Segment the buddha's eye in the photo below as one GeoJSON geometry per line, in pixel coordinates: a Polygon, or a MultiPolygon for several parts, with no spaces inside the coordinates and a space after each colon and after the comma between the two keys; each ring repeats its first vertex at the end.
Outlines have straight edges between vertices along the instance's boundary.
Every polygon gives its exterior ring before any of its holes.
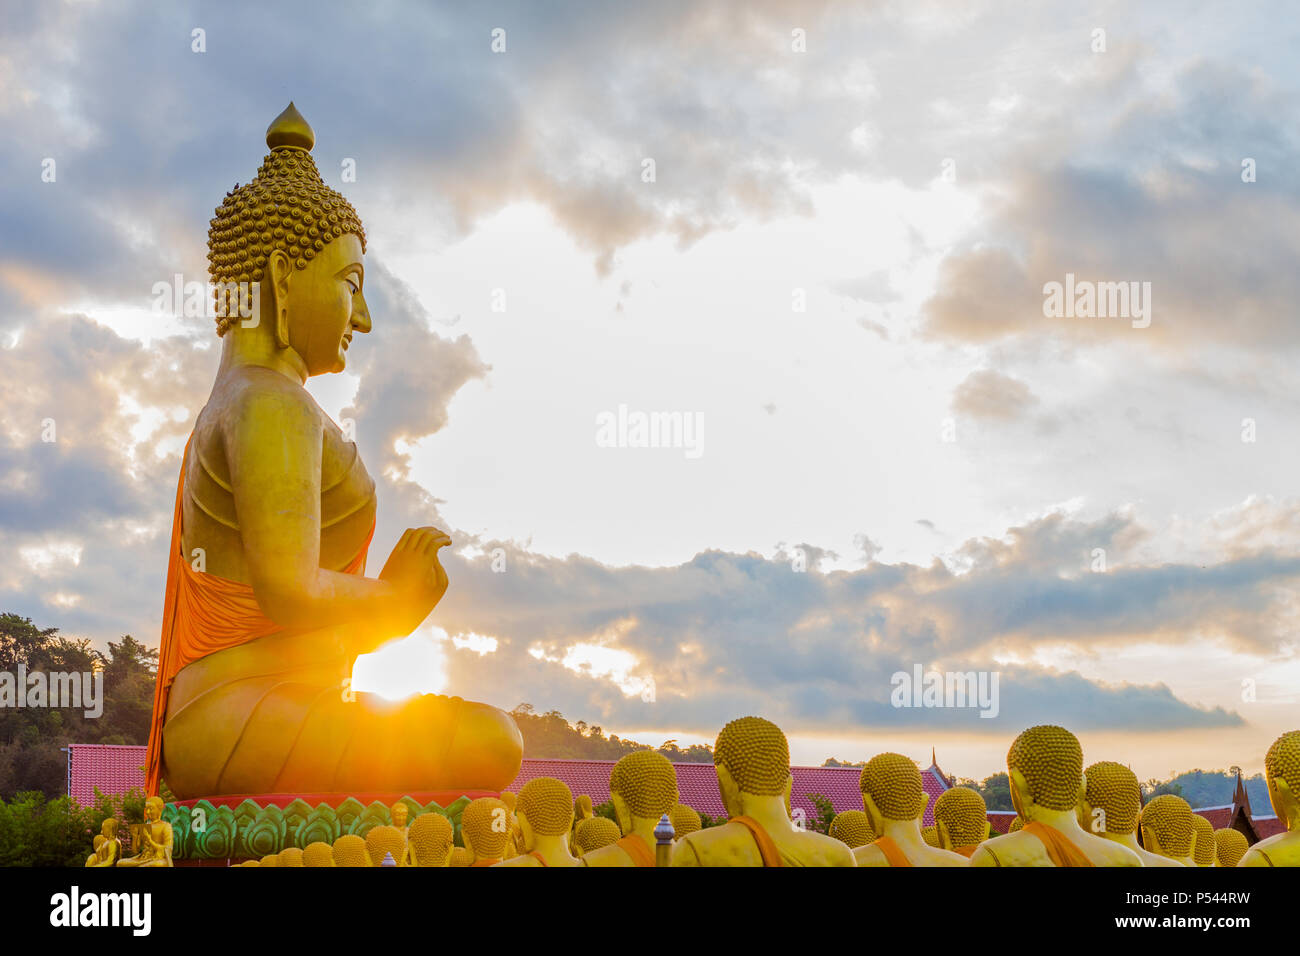
{"type": "Polygon", "coordinates": [[[356,295],[359,291],[359,284],[350,276],[345,280],[350,288],[353,295],[356,295]]]}

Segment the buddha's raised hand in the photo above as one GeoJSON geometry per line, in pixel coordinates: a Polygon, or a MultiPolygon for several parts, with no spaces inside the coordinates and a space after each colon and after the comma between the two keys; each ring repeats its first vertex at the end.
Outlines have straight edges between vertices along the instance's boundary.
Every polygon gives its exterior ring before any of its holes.
{"type": "Polygon", "coordinates": [[[434,527],[408,528],[392,551],[378,578],[393,586],[401,606],[395,609],[396,617],[405,628],[409,622],[409,630],[414,630],[435,607],[447,590],[449,579],[438,558],[438,549],[452,543],[449,535],[434,527]]]}

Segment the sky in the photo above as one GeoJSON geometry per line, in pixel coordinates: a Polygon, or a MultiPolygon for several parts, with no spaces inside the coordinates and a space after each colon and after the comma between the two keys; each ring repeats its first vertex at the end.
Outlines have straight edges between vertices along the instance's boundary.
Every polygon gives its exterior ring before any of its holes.
{"type": "Polygon", "coordinates": [[[224,194],[261,164],[266,126],[292,99],[317,132],[313,155],[327,184],[347,195],[367,227],[366,290],[375,329],[351,346],[347,371],[308,383],[327,413],[351,421],[380,498],[371,574],[406,527],[434,524],[451,532],[448,595],[414,636],[358,664],[357,683],[390,693],[447,692],[509,708],[524,701],[644,742],[710,742],[727,719],[759,713],[784,727],[799,765],[895,750],[969,778],[998,772],[1014,734],[1035,723],[1062,723],[1081,737],[1086,760],[1121,760],[1145,779],[1194,768],[1259,770],[1270,741],[1299,722],[1300,500],[1295,494],[1300,220],[1297,25],[1286,4],[708,2],[635,4],[5,4],[0,45],[0,507],[0,608],[102,645],[127,633],[156,644],[179,453],[210,388],[220,350],[211,319],[158,305],[155,283],[206,282],[206,224],[224,194]],[[894,706],[895,674],[997,674],[997,709],[894,706]],[[1048,309],[1049,284],[1133,283],[1128,310],[1048,309]],[[640,448],[634,422],[658,412],[684,427],[640,448]]]}

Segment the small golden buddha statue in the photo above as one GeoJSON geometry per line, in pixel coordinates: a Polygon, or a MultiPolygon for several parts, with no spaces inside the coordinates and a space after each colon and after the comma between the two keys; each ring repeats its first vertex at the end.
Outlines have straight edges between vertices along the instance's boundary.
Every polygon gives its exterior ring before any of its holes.
{"type": "Polygon", "coordinates": [[[978,792],[968,787],[954,787],[942,793],[936,800],[933,812],[938,843],[941,848],[954,852],[968,859],[983,841],[989,837],[991,829],[984,799],[978,792]]]}
{"type": "Polygon", "coordinates": [[[1242,832],[1230,827],[1213,831],[1216,847],[1216,859],[1218,867],[1236,867],[1249,848],[1248,840],[1242,832]]]}
{"type": "Polygon", "coordinates": [[[502,866],[556,867],[583,865],[570,852],[568,843],[574,815],[574,800],[571,790],[564,782],[554,778],[540,777],[527,782],[519,792],[516,812],[522,836],[524,853],[495,865],[502,866]]]}
{"type": "Polygon", "coordinates": [[[1197,867],[1212,867],[1216,866],[1217,846],[1214,837],[1214,829],[1209,820],[1199,814],[1193,813],[1193,826],[1195,837],[1193,845],[1193,859],[1197,867]]]}
{"type": "Polygon", "coordinates": [[[829,830],[829,835],[839,840],[852,849],[868,845],[876,839],[876,835],[872,829],[870,819],[863,810],[847,810],[839,813],[833,818],[829,830]]]}
{"type": "Polygon", "coordinates": [[[1088,766],[1085,772],[1085,792],[1079,804],[1078,816],[1080,824],[1085,830],[1129,848],[1140,860],[1143,866],[1175,867],[1183,865],[1167,857],[1151,852],[1139,845],[1136,833],[1142,798],[1140,785],[1134,772],[1124,765],[1111,761],[1101,761],[1088,766]]]}
{"type": "Polygon", "coordinates": [[[1139,820],[1143,845],[1149,852],[1171,859],[1184,866],[1195,866],[1194,851],[1195,836],[1194,813],[1185,799],[1172,794],[1164,794],[1153,798],[1142,808],[1139,820]]]}
{"type": "Polygon", "coordinates": [[[506,802],[498,798],[485,797],[474,800],[463,809],[461,819],[462,839],[470,855],[470,865],[474,867],[492,866],[508,858],[512,842],[513,816],[506,802]]]}
{"type": "Polygon", "coordinates": [[[96,836],[94,840],[94,852],[86,861],[85,867],[111,867],[116,866],[121,857],[121,844],[118,838],[119,821],[112,816],[102,821],[101,834],[96,836]]]}
{"type": "Polygon", "coordinates": [[[966,866],[966,858],[927,843],[922,834],[920,822],[928,803],[919,769],[914,761],[902,754],[882,752],[867,762],[860,773],[860,786],[865,812],[877,837],[874,841],[852,851],[858,866],[893,867],[922,866],[966,866]]]}
{"type": "Polygon", "coordinates": [[[406,804],[399,801],[391,806],[390,811],[390,818],[392,822],[392,826],[401,831],[405,835],[408,829],[409,810],[406,804]]]}
{"type": "Polygon", "coordinates": [[[1066,729],[1055,725],[1041,725],[1024,730],[1011,745],[1006,759],[1013,806],[1025,825],[1018,831],[984,841],[969,859],[971,866],[1048,867],[1142,866],[1140,859],[1128,848],[1082,829],[1077,808],[1085,793],[1082,750],[1077,738],[1066,729]]]}
{"type": "Polygon", "coordinates": [[[605,817],[594,817],[588,820],[581,821],[576,828],[574,851],[575,855],[581,858],[593,851],[613,845],[623,836],[617,823],[605,817]]]}
{"type": "Polygon", "coordinates": [[[348,688],[354,660],[419,626],[441,599],[449,583],[437,555],[452,539],[434,527],[408,528],[375,579],[363,576],[376,516],[375,485],[349,438],[303,387],[309,377],[343,371],[354,337],[373,328],[364,293],[365,230],[348,200],[324,184],[311,156],[315,134],[292,104],[267,129],[268,156],[252,181],[226,194],[209,230],[209,272],[217,288],[221,357],[211,395],[199,414],[185,452],[176,498],[158,671],[146,769],[146,789],[157,794],[162,776],[179,799],[235,794],[498,789],[509,784],[520,768],[523,741],[511,716],[495,707],[432,694],[392,703],[348,688]],[[257,293],[244,301],[238,285],[257,293]]]}
{"type": "Polygon", "coordinates": [[[674,830],[674,839],[679,839],[684,836],[702,829],[702,820],[699,813],[687,804],[677,803],[669,813],[671,823],[674,830]]]}
{"type": "Polygon", "coordinates": [[[310,844],[303,849],[302,863],[304,867],[335,867],[332,844],[318,841],[310,844]]]}
{"type": "Polygon", "coordinates": [[[369,868],[374,866],[364,839],[358,835],[352,834],[344,834],[334,841],[332,848],[333,861],[336,867],[352,867],[369,868]]]}
{"type": "Polygon", "coordinates": [[[788,741],[779,727],[763,718],[750,716],[733,720],[723,727],[715,741],[714,758],[720,796],[730,819],[726,824],[701,830],[674,841],[670,865],[691,867],[710,866],[854,866],[852,851],[840,841],[820,833],[799,829],[792,823],[789,803],[793,780],[789,766],[788,741]]]}
{"type": "Polygon", "coordinates": [[[614,845],[584,853],[583,860],[588,867],[655,867],[657,839],[654,832],[661,817],[677,806],[678,788],[676,773],[670,761],[659,752],[646,750],[630,753],[621,758],[612,769],[609,784],[611,801],[622,836],[614,845]]]}
{"type": "Polygon", "coordinates": [[[387,854],[391,854],[395,865],[404,866],[407,855],[407,835],[400,829],[387,825],[379,825],[371,828],[367,833],[365,839],[367,850],[374,866],[381,866],[387,854]]]}
{"type": "Polygon", "coordinates": [[[136,854],[117,863],[121,867],[172,867],[173,832],[171,824],[161,819],[164,806],[162,799],[156,796],[152,796],[146,799],[144,808],[146,820],[139,831],[140,841],[136,854]]]}
{"type": "Polygon", "coordinates": [[[1252,845],[1237,865],[1242,866],[1260,866],[1291,867],[1300,866],[1300,729],[1283,734],[1273,742],[1265,756],[1265,774],[1271,805],[1278,819],[1284,823],[1286,831],[1260,841],[1252,845]]]}
{"type": "Polygon", "coordinates": [[[454,830],[450,821],[439,813],[427,812],[418,816],[410,828],[406,854],[406,865],[411,866],[440,868],[449,866],[451,862],[451,853],[454,846],[454,830]]]}

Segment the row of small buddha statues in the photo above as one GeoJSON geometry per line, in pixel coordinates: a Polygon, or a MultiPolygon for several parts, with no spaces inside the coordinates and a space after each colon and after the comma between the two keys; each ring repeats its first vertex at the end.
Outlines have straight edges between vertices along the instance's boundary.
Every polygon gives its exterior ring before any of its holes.
{"type": "MultiPolygon", "coordinates": [[[[747,716],[724,726],[713,748],[719,791],[729,819],[722,825],[702,829],[700,814],[680,802],[674,766],[658,752],[642,751],[625,756],[613,766],[608,786],[615,819],[595,815],[589,795],[574,796],[564,781],[547,777],[532,779],[517,792],[472,800],[459,818],[463,846],[456,846],[453,823],[439,813],[424,813],[409,824],[404,803],[392,807],[392,825],[373,826],[364,837],[350,834],[238,864],[249,866],[931,866],[1300,866],[1300,730],[1281,735],[1266,752],[1265,767],[1269,796],[1286,831],[1248,847],[1246,836],[1234,829],[1216,830],[1178,795],[1159,795],[1144,804],[1136,774],[1121,763],[1104,761],[1084,767],[1080,741],[1064,727],[1034,726],[1015,738],[1006,760],[1016,818],[1007,834],[992,834],[984,798],[968,787],[950,787],[934,803],[932,828],[921,825],[928,802],[917,763],[900,753],[881,753],[867,762],[859,775],[863,809],[837,813],[827,835],[807,829],[792,808],[788,740],[775,723],[747,716]]],[[[140,853],[116,865],[170,865],[170,827],[159,819],[162,801],[150,800],[140,853]]],[[[112,865],[114,838],[109,823],[88,865],[112,865]]]]}

